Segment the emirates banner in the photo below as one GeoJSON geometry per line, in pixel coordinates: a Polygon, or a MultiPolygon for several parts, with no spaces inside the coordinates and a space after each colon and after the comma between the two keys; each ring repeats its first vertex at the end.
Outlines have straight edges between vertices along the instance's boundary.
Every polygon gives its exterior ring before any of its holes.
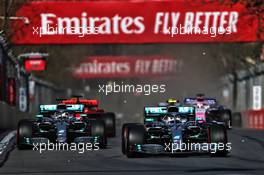
{"type": "Polygon", "coordinates": [[[181,70],[182,64],[181,60],[177,60],[167,56],[160,56],[155,56],[93,56],[89,57],[85,60],[75,69],[73,73],[76,78],[83,78],[81,79],[90,78],[120,78],[125,77],[123,78],[144,77],[156,77],[164,75],[174,75],[181,70]]]}
{"type": "MultiPolygon", "coordinates": [[[[56,2],[48,1],[30,2],[25,4],[17,11],[16,15],[20,20],[15,20],[13,24],[14,34],[12,39],[14,43],[19,44],[81,44],[104,43],[174,43],[197,42],[251,42],[257,40],[258,23],[257,17],[249,12],[242,4],[228,5],[221,4],[219,1],[210,1],[206,3],[202,1],[192,1],[177,0],[173,1],[72,1],[56,2]]],[[[264,39],[263,33],[259,39],[264,39]]]]}

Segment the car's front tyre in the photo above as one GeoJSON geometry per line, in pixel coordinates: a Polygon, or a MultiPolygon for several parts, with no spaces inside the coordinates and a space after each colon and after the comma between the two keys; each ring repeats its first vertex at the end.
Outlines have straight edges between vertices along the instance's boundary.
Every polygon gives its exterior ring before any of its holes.
{"type": "Polygon", "coordinates": [[[99,137],[99,147],[102,148],[106,148],[107,146],[107,138],[105,124],[103,121],[97,120],[93,120],[95,121],[91,121],[91,134],[92,136],[96,136],[99,137]]]}
{"type": "Polygon", "coordinates": [[[17,146],[19,150],[27,148],[27,144],[25,144],[26,138],[31,138],[32,136],[33,129],[33,125],[32,121],[25,119],[21,120],[20,120],[18,124],[17,133],[17,146]]]}
{"type": "Polygon", "coordinates": [[[228,152],[227,147],[228,140],[227,136],[227,132],[225,126],[221,125],[211,125],[209,128],[208,135],[209,143],[216,145],[213,151],[211,149],[211,155],[214,156],[219,156],[223,157],[227,156],[228,152]]]}
{"type": "Polygon", "coordinates": [[[126,156],[130,158],[138,156],[137,155],[137,154],[131,150],[131,147],[137,144],[142,145],[140,144],[144,144],[145,134],[145,129],[144,125],[140,124],[124,124],[122,130],[123,130],[122,137],[123,135],[122,142],[122,152],[127,155],[126,156]]]}

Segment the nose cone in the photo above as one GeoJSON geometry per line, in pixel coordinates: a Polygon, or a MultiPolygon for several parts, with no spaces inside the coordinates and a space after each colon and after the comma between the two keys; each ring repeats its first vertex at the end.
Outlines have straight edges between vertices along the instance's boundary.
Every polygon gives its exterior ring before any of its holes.
{"type": "Polygon", "coordinates": [[[57,142],[62,143],[63,141],[63,143],[67,141],[67,131],[66,133],[67,127],[67,123],[65,122],[58,122],[57,125],[57,142]]]}
{"type": "Polygon", "coordinates": [[[59,130],[58,133],[57,138],[57,140],[60,144],[62,142],[66,142],[66,134],[65,130],[59,130]]]}

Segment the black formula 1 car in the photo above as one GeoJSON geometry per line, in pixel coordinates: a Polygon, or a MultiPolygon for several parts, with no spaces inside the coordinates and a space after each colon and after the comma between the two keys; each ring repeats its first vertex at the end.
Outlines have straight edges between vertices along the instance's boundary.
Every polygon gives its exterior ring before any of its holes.
{"type": "Polygon", "coordinates": [[[226,108],[223,106],[218,104],[217,100],[213,98],[206,98],[205,99],[204,94],[197,94],[196,98],[185,98],[183,104],[187,106],[190,106],[199,107],[203,106],[204,109],[206,109],[206,118],[207,120],[219,122],[224,123],[227,129],[231,129],[232,127],[232,114],[231,110],[226,108]]]}
{"type": "Polygon", "coordinates": [[[128,157],[135,157],[146,154],[172,154],[170,155],[181,153],[210,153],[211,155],[226,156],[231,148],[228,142],[227,134],[225,126],[214,122],[207,122],[204,120],[205,110],[201,110],[202,108],[197,111],[194,107],[182,106],[175,107],[170,107],[170,111],[168,111],[168,107],[145,107],[144,110],[145,115],[143,124],[139,123],[127,123],[122,126],[122,152],[128,157]],[[199,110],[200,114],[196,116],[199,110]],[[204,112],[202,116],[202,111],[204,112]]]}
{"type": "Polygon", "coordinates": [[[53,105],[40,105],[40,111],[34,120],[22,119],[24,120],[19,121],[17,132],[17,145],[19,149],[27,148],[33,144],[50,142],[55,143],[94,143],[98,144],[98,147],[103,148],[107,147],[107,142],[105,126],[104,122],[87,118],[87,115],[83,113],[84,105],[80,104],[73,104],[59,105],[55,104],[53,105]]]}

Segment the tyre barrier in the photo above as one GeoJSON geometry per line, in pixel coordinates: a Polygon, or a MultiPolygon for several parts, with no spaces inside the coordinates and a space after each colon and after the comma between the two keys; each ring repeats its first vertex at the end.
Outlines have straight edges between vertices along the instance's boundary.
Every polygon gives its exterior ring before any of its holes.
{"type": "Polygon", "coordinates": [[[253,110],[249,110],[245,112],[243,125],[244,125],[245,128],[256,129],[263,130],[264,128],[264,109],[260,110],[256,110],[258,111],[253,110]]]}

